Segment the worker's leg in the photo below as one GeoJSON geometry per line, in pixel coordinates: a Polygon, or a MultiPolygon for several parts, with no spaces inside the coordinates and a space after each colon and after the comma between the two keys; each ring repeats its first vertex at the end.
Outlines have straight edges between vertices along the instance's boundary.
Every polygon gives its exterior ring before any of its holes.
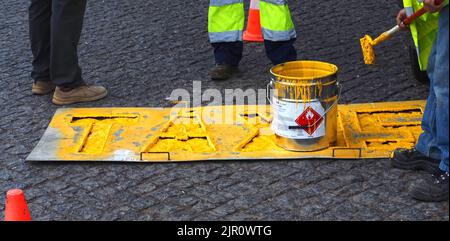
{"type": "MultiPolygon", "coordinates": [[[[414,184],[411,189],[411,196],[417,200],[433,202],[444,201],[449,199],[449,178],[448,165],[449,155],[448,151],[449,147],[449,77],[449,18],[448,20],[449,9],[447,5],[440,13],[439,26],[439,30],[430,56],[428,70],[430,74],[430,79],[431,83],[430,88],[433,95],[433,105],[429,107],[432,110],[424,114],[432,114],[428,124],[423,126],[428,128],[420,138],[418,147],[420,147],[424,153],[432,154],[434,149],[438,149],[441,157],[440,171],[421,180],[414,184]],[[431,141],[431,143],[424,143],[427,141],[431,141]]],[[[424,119],[427,120],[429,118],[425,116],[424,119]]]]}
{"type": "Polygon", "coordinates": [[[51,27],[51,50],[50,69],[52,81],[58,86],[73,88],[82,85],[83,82],[81,69],[78,63],[78,55],[77,48],[81,34],[83,21],[86,5],[86,0],[54,0],[52,8],[51,27]]]}
{"type": "Polygon", "coordinates": [[[210,4],[208,18],[208,29],[210,41],[214,49],[214,52],[216,64],[224,64],[232,66],[237,66],[241,60],[243,48],[242,37],[245,17],[244,14],[244,9],[243,0],[210,0],[210,4]]]}
{"type": "Polygon", "coordinates": [[[436,41],[431,52],[427,71],[430,79],[430,93],[427,102],[422,123],[423,132],[416,147],[421,153],[433,158],[442,160],[441,168],[448,170],[448,148],[449,144],[448,133],[448,107],[449,100],[448,89],[449,89],[448,64],[448,6],[441,11],[439,31],[436,41]]]}
{"type": "Polygon", "coordinates": [[[435,44],[430,54],[429,65],[427,70],[430,80],[430,90],[428,98],[426,104],[422,120],[422,133],[419,138],[416,148],[419,152],[428,157],[440,160],[441,158],[440,150],[437,148],[436,139],[437,132],[436,127],[436,98],[434,86],[434,71],[436,50],[436,46],[435,44]]]}
{"type": "Polygon", "coordinates": [[[440,166],[441,170],[448,172],[449,150],[449,7],[447,6],[440,12],[439,27],[436,44],[436,48],[433,87],[436,97],[436,146],[440,149],[442,162],[440,166]]]}
{"type": "Polygon", "coordinates": [[[57,86],[52,101],[56,105],[64,105],[82,102],[96,101],[107,96],[107,90],[102,86],[89,86],[85,84],[82,78],[82,72],[78,62],[78,44],[80,39],[86,5],[86,0],[53,0],[51,23],[51,48],[50,71],[52,80],[57,86]]]}
{"type": "Polygon", "coordinates": [[[33,54],[32,69],[31,76],[34,81],[50,81],[50,22],[52,11],[51,7],[52,3],[52,0],[31,0],[31,3],[29,7],[29,31],[32,54],[33,54]]]}
{"type": "Polygon", "coordinates": [[[261,24],[264,40],[265,40],[266,54],[273,64],[277,64],[289,61],[296,60],[297,54],[293,44],[296,38],[296,33],[287,2],[287,0],[261,0],[260,5],[261,24]]]}
{"type": "Polygon", "coordinates": [[[220,43],[212,43],[212,45],[214,49],[215,63],[219,65],[225,64],[230,66],[237,67],[242,58],[243,46],[243,42],[224,42],[220,43]]]}
{"type": "Polygon", "coordinates": [[[295,39],[290,39],[292,40],[284,41],[272,41],[266,40],[264,41],[265,45],[266,53],[268,57],[274,65],[291,61],[293,61],[297,60],[297,54],[296,50],[293,45],[295,41],[295,39]]]}

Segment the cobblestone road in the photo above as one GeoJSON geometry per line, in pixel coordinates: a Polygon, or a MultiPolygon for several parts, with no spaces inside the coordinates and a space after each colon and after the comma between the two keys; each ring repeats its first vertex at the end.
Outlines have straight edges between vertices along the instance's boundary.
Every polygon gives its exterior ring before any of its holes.
{"type": "MultiPolygon", "coordinates": [[[[410,199],[407,191],[409,184],[423,174],[390,169],[388,160],[368,160],[352,161],[336,160],[220,162],[177,164],[139,164],[57,163],[45,164],[25,163],[24,159],[38,142],[57,107],[51,104],[50,96],[39,97],[31,95],[29,74],[31,57],[28,38],[27,1],[19,0],[0,1],[0,144],[0,210],[3,214],[5,191],[16,186],[25,189],[34,220],[276,220],[449,220],[449,202],[430,204],[417,202],[410,199]]],[[[165,100],[174,88],[192,88],[192,80],[203,80],[203,88],[242,88],[263,89],[268,79],[267,71],[270,65],[260,45],[246,44],[241,77],[225,82],[208,82],[208,70],[213,64],[212,51],[207,38],[207,1],[110,0],[106,1],[89,1],[80,49],[80,61],[84,69],[84,78],[91,83],[103,84],[109,88],[110,94],[108,98],[98,102],[75,107],[150,106],[168,106],[165,100]]],[[[379,65],[372,67],[363,66],[358,40],[367,32],[374,35],[394,25],[394,17],[399,8],[395,0],[349,0],[343,1],[324,0],[320,1],[290,1],[299,36],[296,44],[301,59],[312,59],[332,62],[340,67],[340,80],[344,86],[341,103],[351,103],[423,99],[427,97],[428,87],[414,80],[410,72],[407,45],[411,42],[408,33],[400,34],[377,49],[379,65]]]]}

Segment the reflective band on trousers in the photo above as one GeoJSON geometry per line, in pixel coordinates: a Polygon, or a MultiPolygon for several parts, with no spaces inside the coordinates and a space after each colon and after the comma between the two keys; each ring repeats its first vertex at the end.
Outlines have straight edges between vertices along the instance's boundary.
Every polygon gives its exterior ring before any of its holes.
{"type": "Polygon", "coordinates": [[[235,30],[237,31],[219,32],[210,32],[209,34],[210,42],[214,43],[223,42],[230,42],[243,41],[242,37],[243,35],[243,31],[239,30],[235,30]]]}
{"type": "MultiPolygon", "coordinates": [[[[241,0],[210,0],[210,4],[208,18],[208,28],[210,40],[212,43],[223,42],[231,42],[242,41],[242,33],[244,28],[245,16],[243,1],[241,0]]],[[[260,5],[261,25],[263,32],[264,39],[272,41],[286,41],[297,37],[286,0],[261,0],[260,5]]]]}
{"type": "Polygon", "coordinates": [[[287,31],[275,31],[262,28],[262,30],[263,36],[265,40],[276,41],[286,41],[291,39],[296,38],[296,33],[295,29],[294,29],[287,31]]]}
{"type": "Polygon", "coordinates": [[[265,2],[278,5],[283,5],[287,4],[287,0],[262,0],[260,1],[265,2]]]}
{"type": "Polygon", "coordinates": [[[210,6],[221,6],[233,4],[239,3],[243,3],[243,0],[210,0],[210,6]]]}

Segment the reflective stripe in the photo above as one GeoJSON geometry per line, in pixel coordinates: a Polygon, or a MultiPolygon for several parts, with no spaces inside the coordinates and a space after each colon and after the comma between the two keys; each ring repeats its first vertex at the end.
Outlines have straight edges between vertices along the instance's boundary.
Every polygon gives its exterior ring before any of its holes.
{"type": "Polygon", "coordinates": [[[208,6],[223,6],[233,4],[243,3],[243,0],[210,0],[210,5],[208,6]]]}
{"type": "Polygon", "coordinates": [[[259,11],[260,7],[260,0],[251,0],[250,5],[250,9],[258,9],[259,11]]]}
{"type": "Polygon", "coordinates": [[[405,8],[407,15],[408,16],[409,16],[413,15],[414,11],[415,10],[411,7],[405,7],[405,8]]]}
{"type": "Polygon", "coordinates": [[[243,3],[237,3],[239,4],[234,4],[217,7],[213,6],[209,7],[208,20],[208,32],[225,32],[239,30],[243,31],[245,17],[244,12],[244,8],[243,3]]]}
{"type": "Polygon", "coordinates": [[[284,4],[285,5],[278,5],[265,2],[261,2],[260,5],[261,25],[264,29],[272,31],[293,31],[295,32],[293,23],[288,5],[284,4]]]}
{"type": "Polygon", "coordinates": [[[278,5],[282,5],[287,4],[287,0],[260,0],[263,2],[274,4],[278,5]]]}
{"type": "Polygon", "coordinates": [[[235,31],[221,32],[210,32],[209,35],[210,41],[211,43],[228,42],[233,42],[242,41],[242,39],[243,31],[239,30],[235,31]]]}
{"type": "Polygon", "coordinates": [[[290,30],[286,31],[275,31],[262,28],[262,30],[263,36],[265,40],[276,41],[288,41],[288,40],[296,38],[296,33],[295,29],[290,30]]]}

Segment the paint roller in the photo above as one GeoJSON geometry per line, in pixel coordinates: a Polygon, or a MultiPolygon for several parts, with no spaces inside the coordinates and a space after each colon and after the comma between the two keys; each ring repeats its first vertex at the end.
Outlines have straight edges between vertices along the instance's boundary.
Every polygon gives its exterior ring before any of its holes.
{"type": "MultiPolygon", "coordinates": [[[[397,24],[396,26],[385,32],[378,37],[374,41],[369,35],[365,35],[365,37],[360,39],[360,42],[363,54],[365,64],[370,65],[375,64],[375,53],[373,47],[389,39],[396,33],[401,29],[397,24]]],[[[403,21],[403,25],[409,25],[418,18],[427,12],[426,8],[422,8],[404,20],[403,21]]],[[[441,5],[445,0],[435,0],[435,5],[441,5]]]]}

